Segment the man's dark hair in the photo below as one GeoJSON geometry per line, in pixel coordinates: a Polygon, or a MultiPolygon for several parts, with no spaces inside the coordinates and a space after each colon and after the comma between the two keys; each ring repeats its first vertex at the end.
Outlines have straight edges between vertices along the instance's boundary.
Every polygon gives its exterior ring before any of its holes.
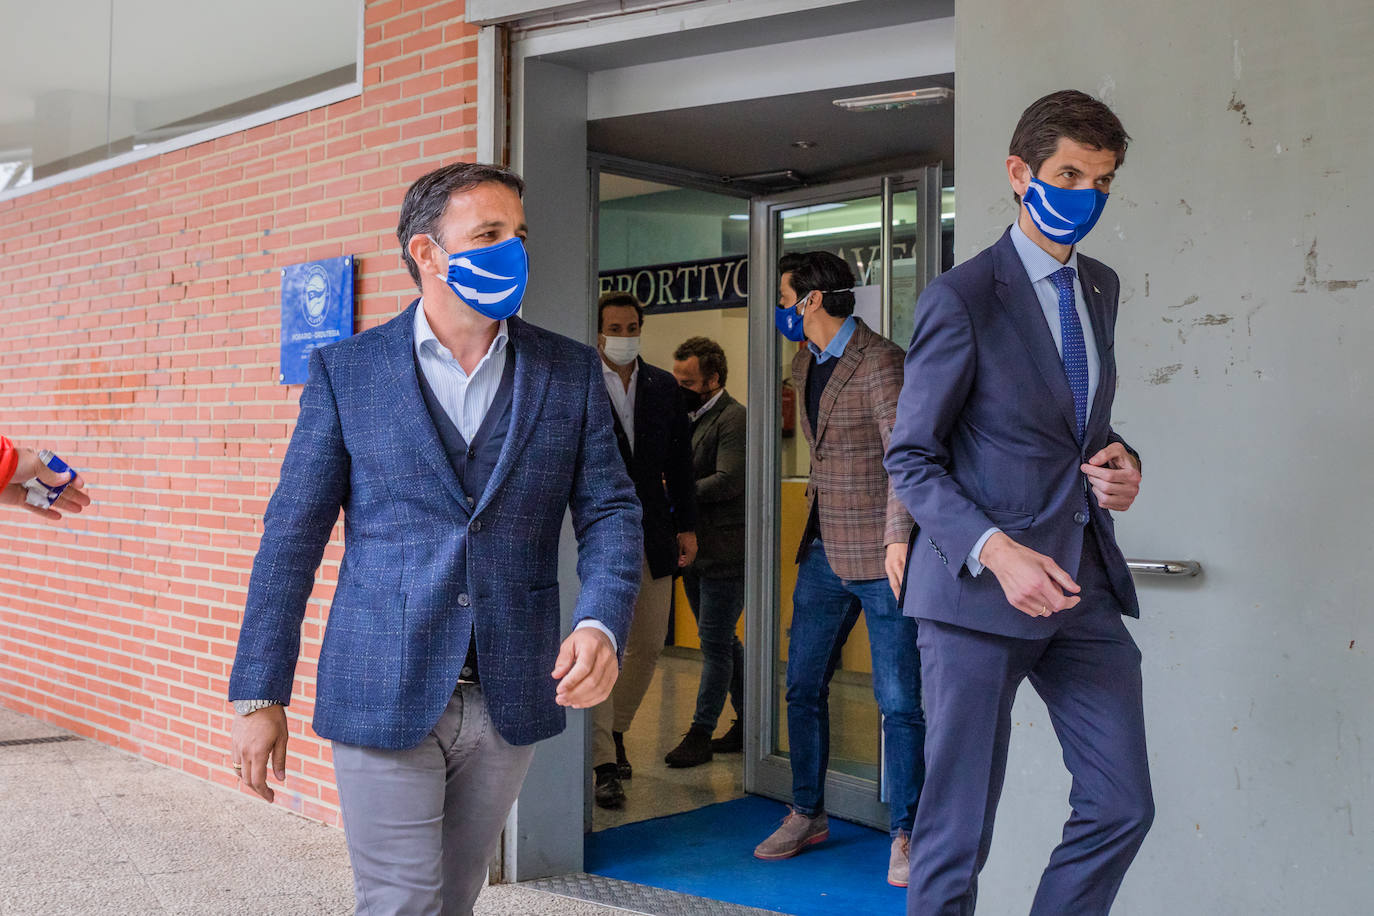
{"type": "Polygon", "coordinates": [[[609,291],[600,295],[598,302],[598,332],[602,331],[604,324],[604,311],[611,307],[630,307],[636,311],[641,328],[644,320],[644,310],[642,305],[632,293],[621,291],[609,291]]]}
{"type": "Polygon", "coordinates": [[[719,386],[724,387],[727,377],[727,363],[724,350],[714,341],[701,335],[685,340],[676,350],[673,355],[675,361],[684,361],[695,356],[698,360],[699,367],[703,380],[707,379],[712,375],[717,375],[719,386]]]}
{"type": "Polygon", "coordinates": [[[401,245],[402,258],[418,289],[421,282],[418,266],[408,251],[409,241],[417,235],[437,236],[438,226],[452,193],[466,191],[484,182],[495,182],[508,186],[522,197],[524,189],[523,179],[513,171],[499,166],[480,163],[456,162],[427,173],[414,182],[406,193],[399,216],[397,235],[401,245]]]}
{"type": "Polygon", "coordinates": [[[813,291],[822,291],[822,306],[832,317],[843,318],[853,314],[855,306],[855,297],[852,291],[855,281],[853,273],[846,261],[831,252],[823,251],[811,251],[783,255],[778,262],[779,274],[791,273],[791,286],[799,297],[813,291]]]}
{"type": "MultiPolygon", "coordinates": [[[[1032,176],[1036,176],[1044,162],[1054,154],[1062,137],[1086,146],[1115,153],[1117,167],[1123,164],[1130,138],[1119,119],[1105,103],[1077,90],[1061,90],[1042,97],[1025,109],[1013,133],[1008,154],[1018,156],[1030,166],[1032,176]]],[[[1013,194],[1019,206],[1021,196],[1013,194]]]]}

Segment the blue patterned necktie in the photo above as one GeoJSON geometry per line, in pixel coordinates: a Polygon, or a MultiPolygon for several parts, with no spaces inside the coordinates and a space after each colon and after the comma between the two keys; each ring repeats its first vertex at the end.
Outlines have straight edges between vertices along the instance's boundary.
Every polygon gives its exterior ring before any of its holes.
{"type": "Polygon", "coordinates": [[[1082,326],[1076,308],[1074,285],[1075,269],[1066,266],[1049,275],[1058,293],[1058,300],[1062,347],[1062,358],[1074,401],[1078,440],[1082,443],[1085,433],[1088,405],[1088,366],[1082,326]]]}

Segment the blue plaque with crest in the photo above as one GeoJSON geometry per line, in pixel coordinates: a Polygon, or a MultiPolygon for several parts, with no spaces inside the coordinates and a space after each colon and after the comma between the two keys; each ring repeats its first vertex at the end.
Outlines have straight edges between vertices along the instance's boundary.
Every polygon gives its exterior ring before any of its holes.
{"type": "Polygon", "coordinates": [[[310,352],[317,348],[350,336],[353,332],[354,297],[353,264],[351,256],[290,265],[282,270],[281,303],[281,359],[279,380],[281,384],[302,384],[307,380],[310,352]]]}

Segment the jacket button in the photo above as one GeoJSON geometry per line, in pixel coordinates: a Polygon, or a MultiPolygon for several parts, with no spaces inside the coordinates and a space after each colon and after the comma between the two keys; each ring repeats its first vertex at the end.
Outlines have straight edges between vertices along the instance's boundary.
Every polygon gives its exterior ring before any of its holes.
{"type": "Polygon", "coordinates": [[[459,605],[463,607],[468,607],[470,604],[470,599],[468,593],[461,593],[457,600],[459,605]]]}
{"type": "Polygon", "coordinates": [[[480,520],[474,520],[470,523],[469,527],[472,532],[480,532],[482,526],[480,520]]]}
{"type": "Polygon", "coordinates": [[[1080,511],[1073,516],[1073,520],[1079,525],[1086,523],[1087,519],[1087,516],[1084,512],[1080,511]]]}

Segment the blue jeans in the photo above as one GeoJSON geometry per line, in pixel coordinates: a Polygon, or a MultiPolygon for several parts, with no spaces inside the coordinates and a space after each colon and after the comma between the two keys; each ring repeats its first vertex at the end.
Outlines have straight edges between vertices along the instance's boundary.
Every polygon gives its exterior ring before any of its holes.
{"type": "Polygon", "coordinates": [[[697,622],[703,657],[703,667],[692,725],[714,731],[729,692],[737,718],[744,719],[743,684],[744,665],[742,645],[736,634],[736,626],[743,610],[745,586],[744,578],[703,578],[689,568],[683,572],[683,584],[690,608],[697,622]]]}
{"type": "Polygon", "coordinates": [[[843,580],[833,572],[819,539],[809,546],[800,565],[794,593],[787,673],[787,707],[793,786],[793,804],[797,811],[810,817],[824,811],[824,788],[829,759],[829,685],[841,656],[841,651],[861,611],[866,611],[872,655],[872,684],[879,709],[883,716],[884,754],[890,801],[890,832],[911,831],[924,778],[925,720],[921,705],[920,663],[916,620],[902,615],[887,579],[843,580]]]}

